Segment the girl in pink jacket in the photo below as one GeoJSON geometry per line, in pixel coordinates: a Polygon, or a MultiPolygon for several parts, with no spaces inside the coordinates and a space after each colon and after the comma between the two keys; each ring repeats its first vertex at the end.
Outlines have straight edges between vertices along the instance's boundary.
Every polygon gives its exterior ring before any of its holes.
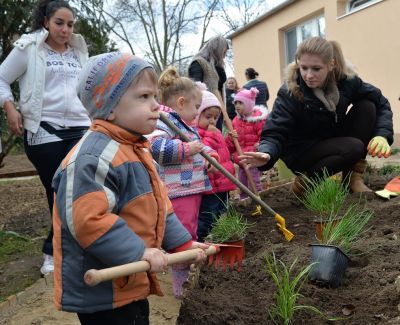
{"type": "MultiPolygon", "coordinates": [[[[221,113],[221,108],[220,103],[214,94],[203,89],[202,103],[198,110],[198,114],[196,120],[196,125],[203,144],[215,150],[219,156],[219,163],[234,176],[235,173],[234,166],[230,158],[230,153],[220,130],[216,126],[217,121],[221,113]]],[[[237,187],[219,171],[209,171],[208,176],[212,185],[212,190],[207,192],[203,193],[200,208],[198,222],[198,228],[197,233],[199,241],[203,241],[212,229],[212,224],[215,218],[220,216],[226,209],[229,197],[229,191],[233,190],[237,187]]]]}
{"type": "MultiPolygon", "coordinates": [[[[232,137],[237,137],[241,148],[243,152],[251,152],[256,151],[260,140],[261,132],[267,118],[268,112],[265,106],[255,106],[255,99],[258,93],[257,89],[254,87],[249,90],[244,89],[239,90],[234,99],[234,102],[237,115],[232,122],[234,132],[226,138],[226,142],[235,162],[240,166],[239,173],[239,179],[244,185],[248,186],[248,182],[246,174],[244,170],[239,163],[238,154],[233,142],[232,137]]],[[[256,185],[257,191],[261,191],[262,187],[260,181],[260,171],[256,168],[250,168],[250,171],[256,185]]],[[[247,197],[247,194],[241,193],[240,198],[243,199],[247,197]]]]}

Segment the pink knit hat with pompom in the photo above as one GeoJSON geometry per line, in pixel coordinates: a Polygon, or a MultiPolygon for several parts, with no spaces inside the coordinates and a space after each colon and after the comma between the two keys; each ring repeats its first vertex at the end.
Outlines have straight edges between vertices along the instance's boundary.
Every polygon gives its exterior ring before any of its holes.
{"type": "Polygon", "coordinates": [[[244,112],[246,115],[252,112],[254,108],[255,105],[255,101],[256,97],[259,92],[257,88],[253,87],[250,90],[246,89],[240,89],[236,94],[234,98],[234,102],[239,101],[243,103],[245,107],[244,112]]]}

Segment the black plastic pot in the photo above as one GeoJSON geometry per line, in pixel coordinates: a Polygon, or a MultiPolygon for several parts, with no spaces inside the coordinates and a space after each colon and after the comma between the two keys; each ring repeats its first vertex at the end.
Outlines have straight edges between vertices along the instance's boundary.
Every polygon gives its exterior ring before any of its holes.
{"type": "Polygon", "coordinates": [[[335,246],[328,245],[312,244],[311,263],[315,263],[312,268],[309,275],[309,279],[313,282],[334,288],[339,287],[341,284],[342,278],[350,260],[348,256],[339,248],[335,246]]]}

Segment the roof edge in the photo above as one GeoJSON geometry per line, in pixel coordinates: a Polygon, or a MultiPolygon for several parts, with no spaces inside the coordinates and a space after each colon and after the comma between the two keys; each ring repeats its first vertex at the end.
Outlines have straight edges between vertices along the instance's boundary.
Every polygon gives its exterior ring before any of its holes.
{"type": "Polygon", "coordinates": [[[273,15],[279,11],[293,3],[298,0],[286,0],[277,6],[268,11],[259,17],[240,28],[227,36],[226,37],[226,38],[231,40],[235,37],[257,24],[266,18],[273,15]]]}

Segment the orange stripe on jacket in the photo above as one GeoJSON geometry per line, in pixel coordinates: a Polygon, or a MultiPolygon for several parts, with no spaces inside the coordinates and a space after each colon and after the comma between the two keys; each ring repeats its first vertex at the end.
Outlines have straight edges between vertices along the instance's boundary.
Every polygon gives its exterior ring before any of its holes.
{"type": "Polygon", "coordinates": [[[118,216],[114,214],[107,212],[108,208],[108,200],[106,194],[102,190],[97,192],[93,192],[83,195],[74,201],[72,209],[73,213],[73,222],[76,234],[76,238],[84,249],[91,245],[95,241],[105,234],[118,220],[118,216]]]}

